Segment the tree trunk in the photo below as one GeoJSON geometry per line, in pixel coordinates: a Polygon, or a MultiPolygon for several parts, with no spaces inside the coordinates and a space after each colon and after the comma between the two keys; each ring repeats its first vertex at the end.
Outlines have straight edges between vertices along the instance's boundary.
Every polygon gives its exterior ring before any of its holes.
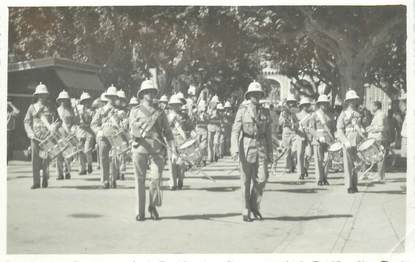
{"type": "Polygon", "coordinates": [[[358,59],[350,56],[346,56],[341,59],[339,59],[337,64],[339,72],[340,78],[340,84],[338,92],[339,97],[344,100],[346,92],[350,89],[354,89],[361,99],[364,95],[364,86],[363,73],[362,75],[364,64],[358,59]]]}

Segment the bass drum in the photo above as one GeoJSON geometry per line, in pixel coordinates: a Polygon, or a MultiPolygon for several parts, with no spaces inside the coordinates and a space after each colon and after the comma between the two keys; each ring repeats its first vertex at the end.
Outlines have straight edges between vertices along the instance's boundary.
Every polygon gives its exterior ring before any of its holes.
{"type": "Polygon", "coordinates": [[[332,166],[343,166],[343,146],[341,142],[336,142],[332,144],[331,144],[328,149],[329,158],[330,162],[331,160],[332,166]]]}
{"type": "Polygon", "coordinates": [[[203,158],[202,155],[201,151],[199,147],[197,139],[190,139],[186,141],[181,145],[178,148],[179,157],[184,160],[184,162],[196,167],[200,167],[203,158]]]}

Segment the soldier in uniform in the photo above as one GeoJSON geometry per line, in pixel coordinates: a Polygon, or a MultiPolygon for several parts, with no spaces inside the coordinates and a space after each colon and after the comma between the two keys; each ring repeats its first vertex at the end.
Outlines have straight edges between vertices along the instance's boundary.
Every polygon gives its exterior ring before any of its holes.
{"type": "MultiPolygon", "coordinates": [[[[184,120],[180,111],[182,106],[182,102],[176,95],[172,95],[170,98],[168,105],[169,105],[169,112],[167,116],[168,121],[174,138],[175,145],[178,147],[186,141],[187,136],[183,128],[182,124],[184,120]]],[[[173,161],[171,154],[169,154],[170,174],[170,190],[174,191],[177,189],[181,190],[183,186],[185,167],[181,161],[173,161]]]]}
{"type": "Polygon", "coordinates": [[[47,88],[44,84],[40,83],[37,87],[33,95],[37,101],[33,104],[30,105],[24,119],[24,126],[27,136],[31,140],[32,160],[33,184],[30,189],[40,188],[40,172],[42,169],[42,187],[44,188],[48,187],[49,171],[49,161],[47,156],[41,156],[39,143],[46,138],[50,132],[55,132],[59,126],[59,121],[52,124],[54,120],[54,114],[47,103],[47,101],[49,94],[47,88]]]}
{"type": "Polygon", "coordinates": [[[252,222],[251,213],[258,219],[263,219],[260,210],[260,204],[267,179],[268,179],[268,165],[272,159],[273,152],[272,148],[271,125],[269,111],[265,110],[259,106],[259,99],[264,96],[264,92],[260,84],[254,81],[249,86],[245,94],[245,98],[248,102],[241,104],[237,112],[232,129],[231,152],[235,160],[239,158],[239,162],[241,175],[241,188],[243,199],[243,206],[242,211],[243,221],[248,222],[252,222]]]}
{"type": "Polygon", "coordinates": [[[345,97],[346,108],[339,116],[337,122],[337,133],[338,137],[343,144],[344,171],[345,185],[348,193],[353,193],[358,192],[357,183],[358,185],[357,166],[358,159],[357,152],[357,145],[361,142],[365,135],[361,123],[361,115],[357,112],[358,107],[359,97],[354,90],[348,90],[345,97]]]}
{"type": "Polygon", "coordinates": [[[389,144],[387,135],[388,129],[388,123],[386,114],[382,110],[382,105],[380,101],[374,101],[372,110],[373,114],[373,118],[370,125],[365,129],[368,133],[368,138],[372,138],[376,140],[379,144],[383,146],[384,150],[385,150],[383,160],[377,163],[377,171],[378,173],[375,179],[379,182],[384,182],[385,174],[385,161],[387,156],[389,152],[389,144]]]}
{"type": "Polygon", "coordinates": [[[334,138],[333,133],[335,126],[335,122],[329,110],[330,105],[330,101],[326,95],[323,94],[318,97],[317,104],[317,111],[313,112],[309,122],[310,133],[312,134],[312,144],[314,148],[315,157],[316,181],[318,186],[324,185],[328,185],[327,177],[329,165],[328,153],[328,149],[330,145],[334,142],[334,138]]]}
{"type": "Polygon", "coordinates": [[[210,162],[213,162],[218,160],[218,156],[220,129],[220,120],[217,109],[217,105],[219,102],[217,95],[211,98],[210,104],[208,110],[209,120],[207,128],[208,130],[208,158],[210,162]]]}
{"type": "Polygon", "coordinates": [[[223,122],[224,126],[224,155],[232,155],[230,154],[231,134],[232,130],[232,126],[234,119],[234,112],[233,112],[231,103],[228,101],[226,101],[224,107],[225,109],[223,122]]]}
{"type": "Polygon", "coordinates": [[[97,140],[101,165],[101,180],[103,184],[103,188],[107,189],[111,187],[116,189],[117,169],[116,163],[114,158],[110,156],[111,145],[108,139],[109,136],[113,135],[114,131],[113,130],[117,127],[118,123],[116,119],[117,110],[116,107],[116,101],[118,97],[117,90],[115,86],[111,85],[107,90],[104,96],[107,101],[108,101],[106,105],[99,109],[94,116],[91,122],[91,127],[97,135],[97,140]]]}
{"type": "Polygon", "coordinates": [[[208,160],[208,128],[207,130],[208,121],[207,106],[205,101],[201,100],[198,105],[198,109],[195,121],[196,123],[196,130],[197,138],[199,143],[199,147],[201,151],[202,155],[202,161],[203,165],[206,165],[206,161],[208,160]]]}
{"type": "Polygon", "coordinates": [[[223,158],[224,154],[224,148],[225,144],[224,131],[225,133],[224,127],[225,129],[224,122],[224,117],[225,109],[222,103],[218,103],[217,108],[218,115],[220,122],[219,129],[218,148],[218,158],[223,158]]]}
{"type": "Polygon", "coordinates": [[[140,89],[137,95],[141,100],[140,105],[136,107],[131,111],[130,118],[130,131],[134,138],[132,148],[134,171],[136,179],[136,184],[137,210],[136,221],[145,221],[145,182],[148,165],[150,162],[150,170],[151,180],[149,188],[149,205],[148,210],[152,218],[156,220],[160,217],[155,206],[161,206],[161,192],[160,185],[162,177],[162,173],[165,162],[163,157],[165,153],[166,147],[170,150],[173,163],[177,158],[177,153],[173,138],[172,132],[168,122],[167,117],[163,110],[160,110],[157,105],[152,104],[153,97],[156,97],[158,91],[151,80],[145,80],[141,85],[140,89]]]}
{"type": "MultiPolygon", "coordinates": [[[[61,104],[57,109],[58,115],[62,122],[62,126],[59,129],[59,131],[64,137],[74,134],[75,132],[77,122],[78,122],[75,116],[75,113],[71,105],[70,95],[64,90],[58,94],[57,102],[61,104]]],[[[71,171],[70,163],[72,159],[64,159],[63,155],[59,154],[57,158],[57,163],[58,175],[57,180],[70,179],[71,177],[70,171],[71,171]]]]}
{"type": "Polygon", "coordinates": [[[286,103],[286,107],[283,107],[279,120],[279,124],[283,127],[282,136],[282,144],[286,149],[286,173],[293,173],[295,169],[295,156],[293,153],[293,146],[295,138],[296,131],[298,127],[298,121],[296,115],[297,111],[297,101],[293,95],[289,93],[286,103]]]}
{"type": "Polygon", "coordinates": [[[303,97],[300,101],[299,105],[300,111],[296,115],[298,122],[298,128],[296,131],[296,135],[295,140],[297,156],[297,172],[299,176],[299,179],[304,179],[304,177],[308,175],[307,169],[308,165],[306,162],[306,149],[309,145],[310,141],[309,142],[309,137],[308,122],[311,116],[310,111],[311,102],[309,98],[303,97]]]}
{"type": "Polygon", "coordinates": [[[159,100],[159,108],[165,111],[166,114],[167,112],[167,105],[169,100],[168,99],[166,95],[162,95],[159,100]]]}
{"type": "Polygon", "coordinates": [[[95,135],[90,126],[94,113],[91,108],[91,97],[88,92],[83,92],[80,97],[79,102],[81,106],[77,111],[79,114],[78,119],[79,117],[79,124],[77,132],[78,139],[80,140],[81,146],[81,150],[79,154],[80,165],[81,169],[79,173],[81,175],[85,175],[87,171],[88,173],[92,173],[93,169],[92,168],[92,154],[94,139],[95,135]]]}

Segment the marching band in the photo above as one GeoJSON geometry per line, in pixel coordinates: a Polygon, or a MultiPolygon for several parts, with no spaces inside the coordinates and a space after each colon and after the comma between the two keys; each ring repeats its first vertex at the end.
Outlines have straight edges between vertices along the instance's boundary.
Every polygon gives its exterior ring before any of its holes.
{"type": "Polygon", "coordinates": [[[37,86],[33,96],[36,101],[28,108],[24,121],[25,130],[31,142],[33,179],[32,189],[48,187],[49,165],[56,158],[57,179],[71,179],[71,163],[79,158],[79,176],[93,173],[93,152],[95,150],[103,189],[117,188],[117,180],[125,179],[126,163],[131,160],[135,177],[136,221],[145,221],[146,190],[145,183],[147,172],[150,176],[148,203],[148,212],[153,220],[159,219],[158,207],[162,206],[162,173],[166,163],[170,172],[169,187],[172,191],[183,189],[186,172],[197,170],[228,155],[239,162],[242,197],[242,219],[247,222],[263,219],[260,209],[261,200],[270,174],[274,174],[277,161],[284,155],[286,173],[297,173],[299,181],[306,178],[310,161],[314,157],[316,186],[329,185],[329,172],[339,164],[344,171],[345,191],[349,193],[358,192],[358,179],[367,179],[367,172],[377,164],[377,181],[383,181],[385,174],[385,159],[389,150],[386,136],[388,125],[380,103],[373,103],[374,118],[367,128],[362,127],[362,116],[358,110],[360,98],[353,89],[346,92],[343,110],[339,109],[340,103],[337,98],[333,109],[329,97],[324,94],[319,95],[315,104],[309,97],[302,97],[299,102],[291,93],[284,103],[272,103],[266,99],[261,84],[255,81],[250,83],[238,108],[229,101],[221,101],[217,95],[211,95],[207,89],[202,90],[200,97],[196,99],[196,87],[190,86],[187,99],[180,91],[169,98],[164,94],[160,96],[158,89],[151,80],[144,80],[137,94],[128,101],[124,91],[112,85],[95,101],[86,91],[76,101],[64,90],[60,92],[56,100],[59,105],[55,113],[48,103],[49,93],[47,87],[41,83],[37,86]],[[278,133],[282,131],[281,140],[278,133]]]}

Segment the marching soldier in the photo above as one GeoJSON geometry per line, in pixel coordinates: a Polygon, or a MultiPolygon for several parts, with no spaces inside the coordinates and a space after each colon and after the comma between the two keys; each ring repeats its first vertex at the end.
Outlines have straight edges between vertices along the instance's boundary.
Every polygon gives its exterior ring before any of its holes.
{"type": "Polygon", "coordinates": [[[312,135],[312,144],[314,148],[315,157],[316,179],[317,185],[329,185],[327,179],[329,164],[328,153],[328,149],[330,145],[334,142],[334,138],[333,133],[335,125],[335,121],[329,111],[330,101],[327,96],[323,94],[318,97],[317,104],[317,111],[313,112],[309,122],[310,132],[312,135]]]}
{"type": "Polygon", "coordinates": [[[286,149],[286,173],[293,173],[295,169],[295,156],[293,153],[293,146],[295,139],[296,130],[298,127],[298,121],[296,116],[297,110],[296,105],[297,107],[297,101],[293,95],[289,94],[287,98],[286,105],[288,107],[284,107],[280,115],[279,124],[283,127],[282,136],[282,144],[286,149]]]}
{"type": "Polygon", "coordinates": [[[24,127],[27,135],[31,142],[32,154],[31,152],[32,160],[33,184],[30,189],[35,189],[40,188],[40,172],[42,169],[42,187],[44,188],[48,187],[49,171],[49,161],[46,155],[42,156],[39,144],[42,140],[46,139],[50,132],[55,132],[59,126],[59,121],[52,124],[54,119],[54,115],[47,102],[49,95],[47,88],[44,84],[40,83],[37,87],[33,95],[37,101],[33,104],[30,105],[24,119],[24,127]]]}
{"type": "Polygon", "coordinates": [[[103,184],[103,188],[107,189],[111,187],[116,189],[116,179],[117,179],[115,158],[110,157],[111,144],[108,138],[114,134],[114,130],[118,124],[116,120],[116,116],[117,110],[115,106],[118,97],[117,90],[115,86],[111,85],[107,90],[104,95],[104,99],[107,100],[107,104],[98,110],[94,116],[91,122],[91,126],[94,131],[97,135],[97,140],[101,165],[101,179],[103,184]]]}
{"type": "Polygon", "coordinates": [[[175,162],[177,158],[177,152],[174,144],[173,135],[164,111],[160,110],[157,105],[152,104],[153,97],[157,95],[157,89],[151,80],[144,80],[137,95],[141,99],[141,103],[131,111],[130,118],[130,131],[134,138],[132,148],[134,171],[136,179],[137,214],[136,221],[145,221],[145,182],[148,165],[150,162],[150,170],[151,180],[149,188],[149,211],[152,219],[158,219],[159,215],[155,206],[160,206],[162,199],[160,185],[162,177],[162,172],[165,164],[163,156],[167,146],[171,151],[172,161],[175,162]],[[163,141],[167,140],[167,144],[163,141]]]}
{"type": "Polygon", "coordinates": [[[382,112],[382,105],[380,101],[374,101],[372,110],[373,114],[373,118],[370,125],[365,129],[368,133],[368,138],[372,138],[376,140],[379,144],[383,146],[384,150],[384,156],[382,160],[377,163],[377,168],[378,174],[376,180],[379,182],[383,182],[385,177],[385,161],[389,151],[389,144],[387,135],[388,127],[388,123],[386,114],[382,112]]]}
{"type": "Polygon", "coordinates": [[[224,107],[225,109],[223,122],[224,126],[224,154],[226,155],[230,155],[230,150],[232,126],[234,118],[234,112],[233,112],[231,103],[228,101],[226,101],[224,107]]]}
{"type": "MultiPolygon", "coordinates": [[[[167,117],[174,139],[175,145],[178,147],[186,141],[187,136],[183,128],[182,124],[184,120],[180,111],[182,106],[182,102],[176,95],[172,95],[168,103],[169,107],[169,113],[167,117]]],[[[177,189],[181,190],[183,186],[184,175],[185,169],[184,165],[179,161],[173,161],[171,153],[169,154],[170,174],[170,189],[173,191],[177,189]]]]}
{"type": "Polygon", "coordinates": [[[357,146],[361,141],[364,138],[363,129],[361,125],[361,115],[357,112],[358,107],[359,97],[354,90],[348,90],[345,97],[346,108],[339,116],[337,122],[337,131],[338,137],[343,144],[344,171],[345,185],[348,193],[353,193],[358,192],[357,183],[358,185],[357,166],[358,159],[357,154],[357,146]]]}
{"type": "Polygon", "coordinates": [[[203,165],[206,165],[206,161],[208,160],[208,131],[207,127],[208,125],[208,121],[207,106],[205,101],[201,100],[198,105],[198,109],[196,117],[196,130],[197,138],[199,143],[199,147],[201,151],[202,155],[202,159],[203,165]]]}
{"type": "Polygon", "coordinates": [[[167,113],[167,105],[169,100],[168,99],[166,95],[162,95],[159,100],[159,107],[161,110],[165,110],[165,113],[167,113]]]}
{"type": "Polygon", "coordinates": [[[268,179],[268,165],[271,161],[273,152],[272,149],[271,126],[269,112],[263,109],[259,106],[259,99],[264,96],[264,92],[260,84],[254,81],[249,86],[245,94],[245,98],[248,102],[241,104],[237,112],[232,129],[231,151],[235,160],[239,158],[239,162],[241,175],[241,189],[243,197],[243,208],[242,213],[244,222],[251,222],[251,212],[257,219],[263,219],[260,210],[260,204],[267,179],[268,179]],[[251,182],[253,185],[251,189],[251,182]]]}
{"type": "Polygon", "coordinates": [[[310,111],[311,102],[309,98],[303,97],[300,101],[299,105],[300,111],[296,115],[298,122],[298,128],[296,131],[296,135],[295,140],[297,156],[297,171],[300,180],[304,179],[304,177],[308,175],[307,169],[308,165],[306,162],[306,149],[309,145],[309,138],[308,140],[309,133],[308,126],[308,122],[311,116],[310,111]]]}
{"type": "MultiPolygon", "coordinates": [[[[57,109],[58,115],[62,122],[62,126],[59,129],[60,133],[64,136],[72,135],[75,131],[77,121],[75,115],[74,111],[71,105],[70,95],[64,90],[58,94],[57,102],[61,104],[57,109]]],[[[62,153],[57,156],[57,163],[58,175],[57,180],[70,179],[71,177],[70,171],[71,171],[70,163],[73,159],[64,159],[62,153]]]]}
{"type": "Polygon", "coordinates": [[[224,116],[225,109],[222,103],[218,103],[217,107],[218,115],[220,122],[218,145],[218,156],[219,158],[223,158],[224,154],[224,148],[225,144],[224,131],[225,133],[224,127],[225,129],[224,122],[224,116]]]}
{"type": "Polygon", "coordinates": [[[218,98],[216,95],[211,99],[208,111],[209,118],[208,127],[207,125],[208,133],[208,158],[210,162],[213,162],[218,160],[218,147],[219,143],[220,127],[220,120],[217,109],[217,105],[219,102],[218,98]]]}
{"type": "MultiPolygon", "coordinates": [[[[125,93],[122,89],[117,92],[118,99],[117,118],[119,127],[124,130],[127,135],[128,133],[128,128],[129,130],[128,123],[127,99],[125,93]]],[[[117,169],[118,173],[117,178],[123,180],[125,179],[126,167],[126,152],[117,155],[117,159],[116,163],[118,167],[117,169]]],[[[129,140],[128,137],[123,137],[127,140],[129,140]]]]}
{"type": "Polygon", "coordinates": [[[131,97],[131,98],[129,102],[129,108],[130,110],[136,106],[139,105],[139,102],[135,96],[131,97]]]}
{"type": "Polygon", "coordinates": [[[89,174],[93,172],[92,165],[92,153],[94,141],[94,133],[91,128],[91,123],[94,113],[91,108],[91,97],[88,92],[83,92],[80,97],[79,102],[81,106],[79,110],[76,111],[79,113],[78,119],[79,117],[79,123],[77,135],[80,141],[81,145],[81,150],[79,154],[80,165],[81,169],[78,175],[85,175],[87,171],[89,174]]]}

